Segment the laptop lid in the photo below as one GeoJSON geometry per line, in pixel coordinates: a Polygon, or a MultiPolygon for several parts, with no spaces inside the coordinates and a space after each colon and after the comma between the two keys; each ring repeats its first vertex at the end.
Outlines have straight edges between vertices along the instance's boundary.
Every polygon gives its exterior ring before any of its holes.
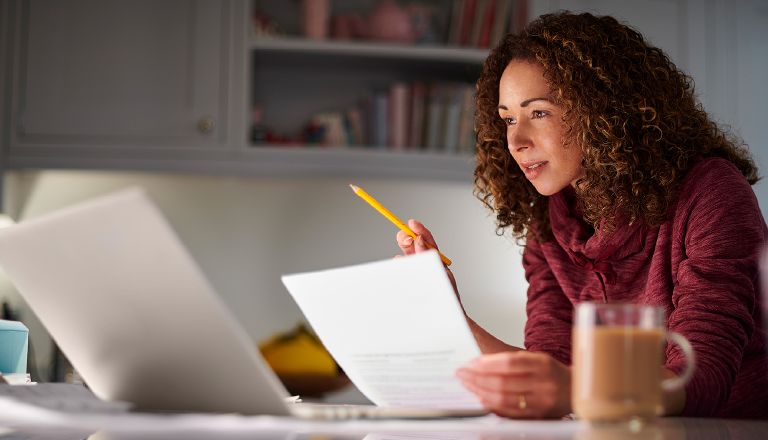
{"type": "Polygon", "coordinates": [[[164,216],[143,190],[134,188],[98,198],[43,216],[26,221],[0,232],[0,264],[61,349],[96,395],[104,399],[130,402],[139,410],[189,411],[289,415],[288,407],[283,400],[288,393],[257,351],[254,343],[220,299],[164,216]]]}

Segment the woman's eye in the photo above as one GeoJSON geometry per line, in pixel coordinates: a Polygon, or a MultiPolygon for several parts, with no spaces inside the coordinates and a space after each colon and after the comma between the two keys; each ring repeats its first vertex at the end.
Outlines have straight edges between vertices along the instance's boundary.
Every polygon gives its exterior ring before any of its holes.
{"type": "Polygon", "coordinates": [[[509,125],[513,125],[515,122],[515,120],[511,118],[504,118],[505,124],[509,126],[509,125]]]}
{"type": "Polygon", "coordinates": [[[539,110],[535,110],[532,112],[532,116],[534,119],[539,118],[545,117],[547,113],[544,111],[539,110]]]}

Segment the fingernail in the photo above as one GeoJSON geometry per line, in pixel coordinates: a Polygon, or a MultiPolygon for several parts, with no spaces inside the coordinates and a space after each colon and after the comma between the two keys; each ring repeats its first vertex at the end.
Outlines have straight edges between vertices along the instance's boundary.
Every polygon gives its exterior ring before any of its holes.
{"type": "Polygon", "coordinates": [[[403,244],[406,245],[411,245],[413,242],[413,238],[409,236],[407,236],[407,237],[403,239],[403,244]]]}
{"type": "Polygon", "coordinates": [[[417,241],[420,246],[425,246],[425,242],[422,236],[420,235],[419,234],[417,241]]]}
{"type": "Polygon", "coordinates": [[[462,379],[467,377],[467,370],[463,368],[460,368],[455,371],[455,374],[457,377],[462,379]]]}

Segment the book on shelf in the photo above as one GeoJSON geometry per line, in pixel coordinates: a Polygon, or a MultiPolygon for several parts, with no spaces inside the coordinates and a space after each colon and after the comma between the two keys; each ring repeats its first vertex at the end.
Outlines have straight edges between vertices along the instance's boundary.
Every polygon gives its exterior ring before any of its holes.
{"type": "Polygon", "coordinates": [[[347,128],[350,133],[350,137],[352,141],[350,145],[364,145],[367,141],[365,122],[361,109],[357,106],[353,106],[348,109],[346,114],[347,128]]]}
{"type": "Polygon", "coordinates": [[[488,48],[490,43],[490,33],[493,27],[493,23],[496,11],[496,6],[497,0],[476,0],[476,9],[472,29],[472,35],[469,46],[479,48],[488,48]]]}
{"type": "Polygon", "coordinates": [[[475,86],[468,84],[464,86],[461,94],[459,122],[457,132],[457,148],[459,153],[466,153],[471,151],[475,146],[475,131],[474,127],[475,119],[475,100],[474,102],[475,86]]]}
{"type": "Polygon", "coordinates": [[[389,92],[389,101],[387,106],[388,112],[389,130],[389,135],[388,145],[395,149],[401,150],[406,148],[409,142],[408,131],[411,107],[410,88],[408,84],[403,82],[398,82],[391,85],[389,92]]]}
{"type": "Polygon", "coordinates": [[[458,151],[458,130],[461,112],[461,102],[463,91],[463,84],[457,83],[447,83],[443,94],[444,108],[444,120],[442,124],[443,131],[442,138],[442,145],[445,152],[454,153],[458,151]]]}
{"type": "Polygon", "coordinates": [[[514,0],[513,9],[510,19],[509,32],[519,32],[527,26],[528,22],[528,0],[514,0]]]}
{"type": "Polygon", "coordinates": [[[510,31],[509,25],[510,21],[510,17],[513,10],[513,0],[497,0],[496,9],[491,32],[489,47],[495,46],[501,39],[504,35],[510,31]]]}
{"type": "Polygon", "coordinates": [[[376,132],[377,126],[374,117],[374,104],[373,93],[370,92],[365,94],[362,99],[363,119],[365,121],[366,131],[366,137],[365,144],[370,146],[375,145],[377,136],[376,132]]]}
{"type": "Polygon", "coordinates": [[[451,7],[451,12],[449,22],[448,36],[446,41],[449,45],[460,46],[460,36],[461,32],[462,16],[465,0],[453,0],[451,7]]]}
{"type": "Polygon", "coordinates": [[[494,47],[507,32],[518,32],[528,24],[528,0],[452,0],[447,43],[452,45],[486,49],[494,47]]]}
{"type": "Polygon", "coordinates": [[[358,104],[341,111],[328,111],[319,113],[312,118],[311,126],[319,129],[323,136],[317,143],[326,147],[365,146],[380,149],[403,150],[420,150],[433,152],[468,153],[474,145],[474,84],[454,81],[434,81],[427,83],[420,81],[407,82],[395,82],[385,89],[376,90],[365,94],[358,104]]]}
{"type": "Polygon", "coordinates": [[[469,46],[470,44],[473,27],[477,0],[464,0],[461,22],[461,31],[459,44],[462,46],[469,46]]]}
{"type": "Polygon", "coordinates": [[[390,138],[389,127],[390,123],[389,119],[388,106],[389,105],[388,92],[383,90],[374,92],[374,106],[373,110],[374,116],[374,123],[376,126],[376,137],[373,145],[378,148],[383,149],[388,147],[390,138]]]}
{"type": "MultiPolygon", "coordinates": [[[[484,49],[490,48],[492,35],[497,14],[497,7],[500,0],[488,0],[483,16],[483,20],[480,29],[478,37],[477,47],[484,49]]],[[[498,41],[493,41],[494,45],[498,41]]]]}
{"type": "Polygon", "coordinates": [[[424,146],[422,126],[423,128],[424,114],[425,87],[424,82],[416,81],[411,84],[411,114],[409,134],[409,142],[408,144],[410,148],[419,149],[424,146]]]}
{"type": "Polygon", "coordinates": [[[469,38],[465,45],[471,47],[479,47],[480,34],[482,31],[482,23],[484,20],[485,11],[490,0],[475,0],[473,16],[472,17],[472,22],[469,31],[469,38]]]}
{"type": "Polygon", "coordinates": [[[435,151],[439,150],[442,143],[442,138],[443,130],[441,126],[444,119],[444,98],[443,83],[435,81],[428,85],[426,105],[427,105],[427,117],[425,121],[426,139],[426,149],[429,151],[435,151]]]}

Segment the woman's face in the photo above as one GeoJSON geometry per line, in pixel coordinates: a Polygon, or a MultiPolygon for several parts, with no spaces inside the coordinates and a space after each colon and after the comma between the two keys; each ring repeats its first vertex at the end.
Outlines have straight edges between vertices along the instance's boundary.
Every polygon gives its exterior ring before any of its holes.
{"type": "Polygon", "coordinates": [[[504,71],[500,81],[498,110],[507,127],[507,138],[509,151],[526,176],[540,194],[547,196],[557,193],[571,183],[574,187],[577,180],[585,175],[582,165],[582,150],[576,145],[563,145],[563,136],[566,129],[561,118],[564,110],[552,102],[550,88],[543,75],[543,68],[537,64],[521,61],[512,61],[504,71]]]}

